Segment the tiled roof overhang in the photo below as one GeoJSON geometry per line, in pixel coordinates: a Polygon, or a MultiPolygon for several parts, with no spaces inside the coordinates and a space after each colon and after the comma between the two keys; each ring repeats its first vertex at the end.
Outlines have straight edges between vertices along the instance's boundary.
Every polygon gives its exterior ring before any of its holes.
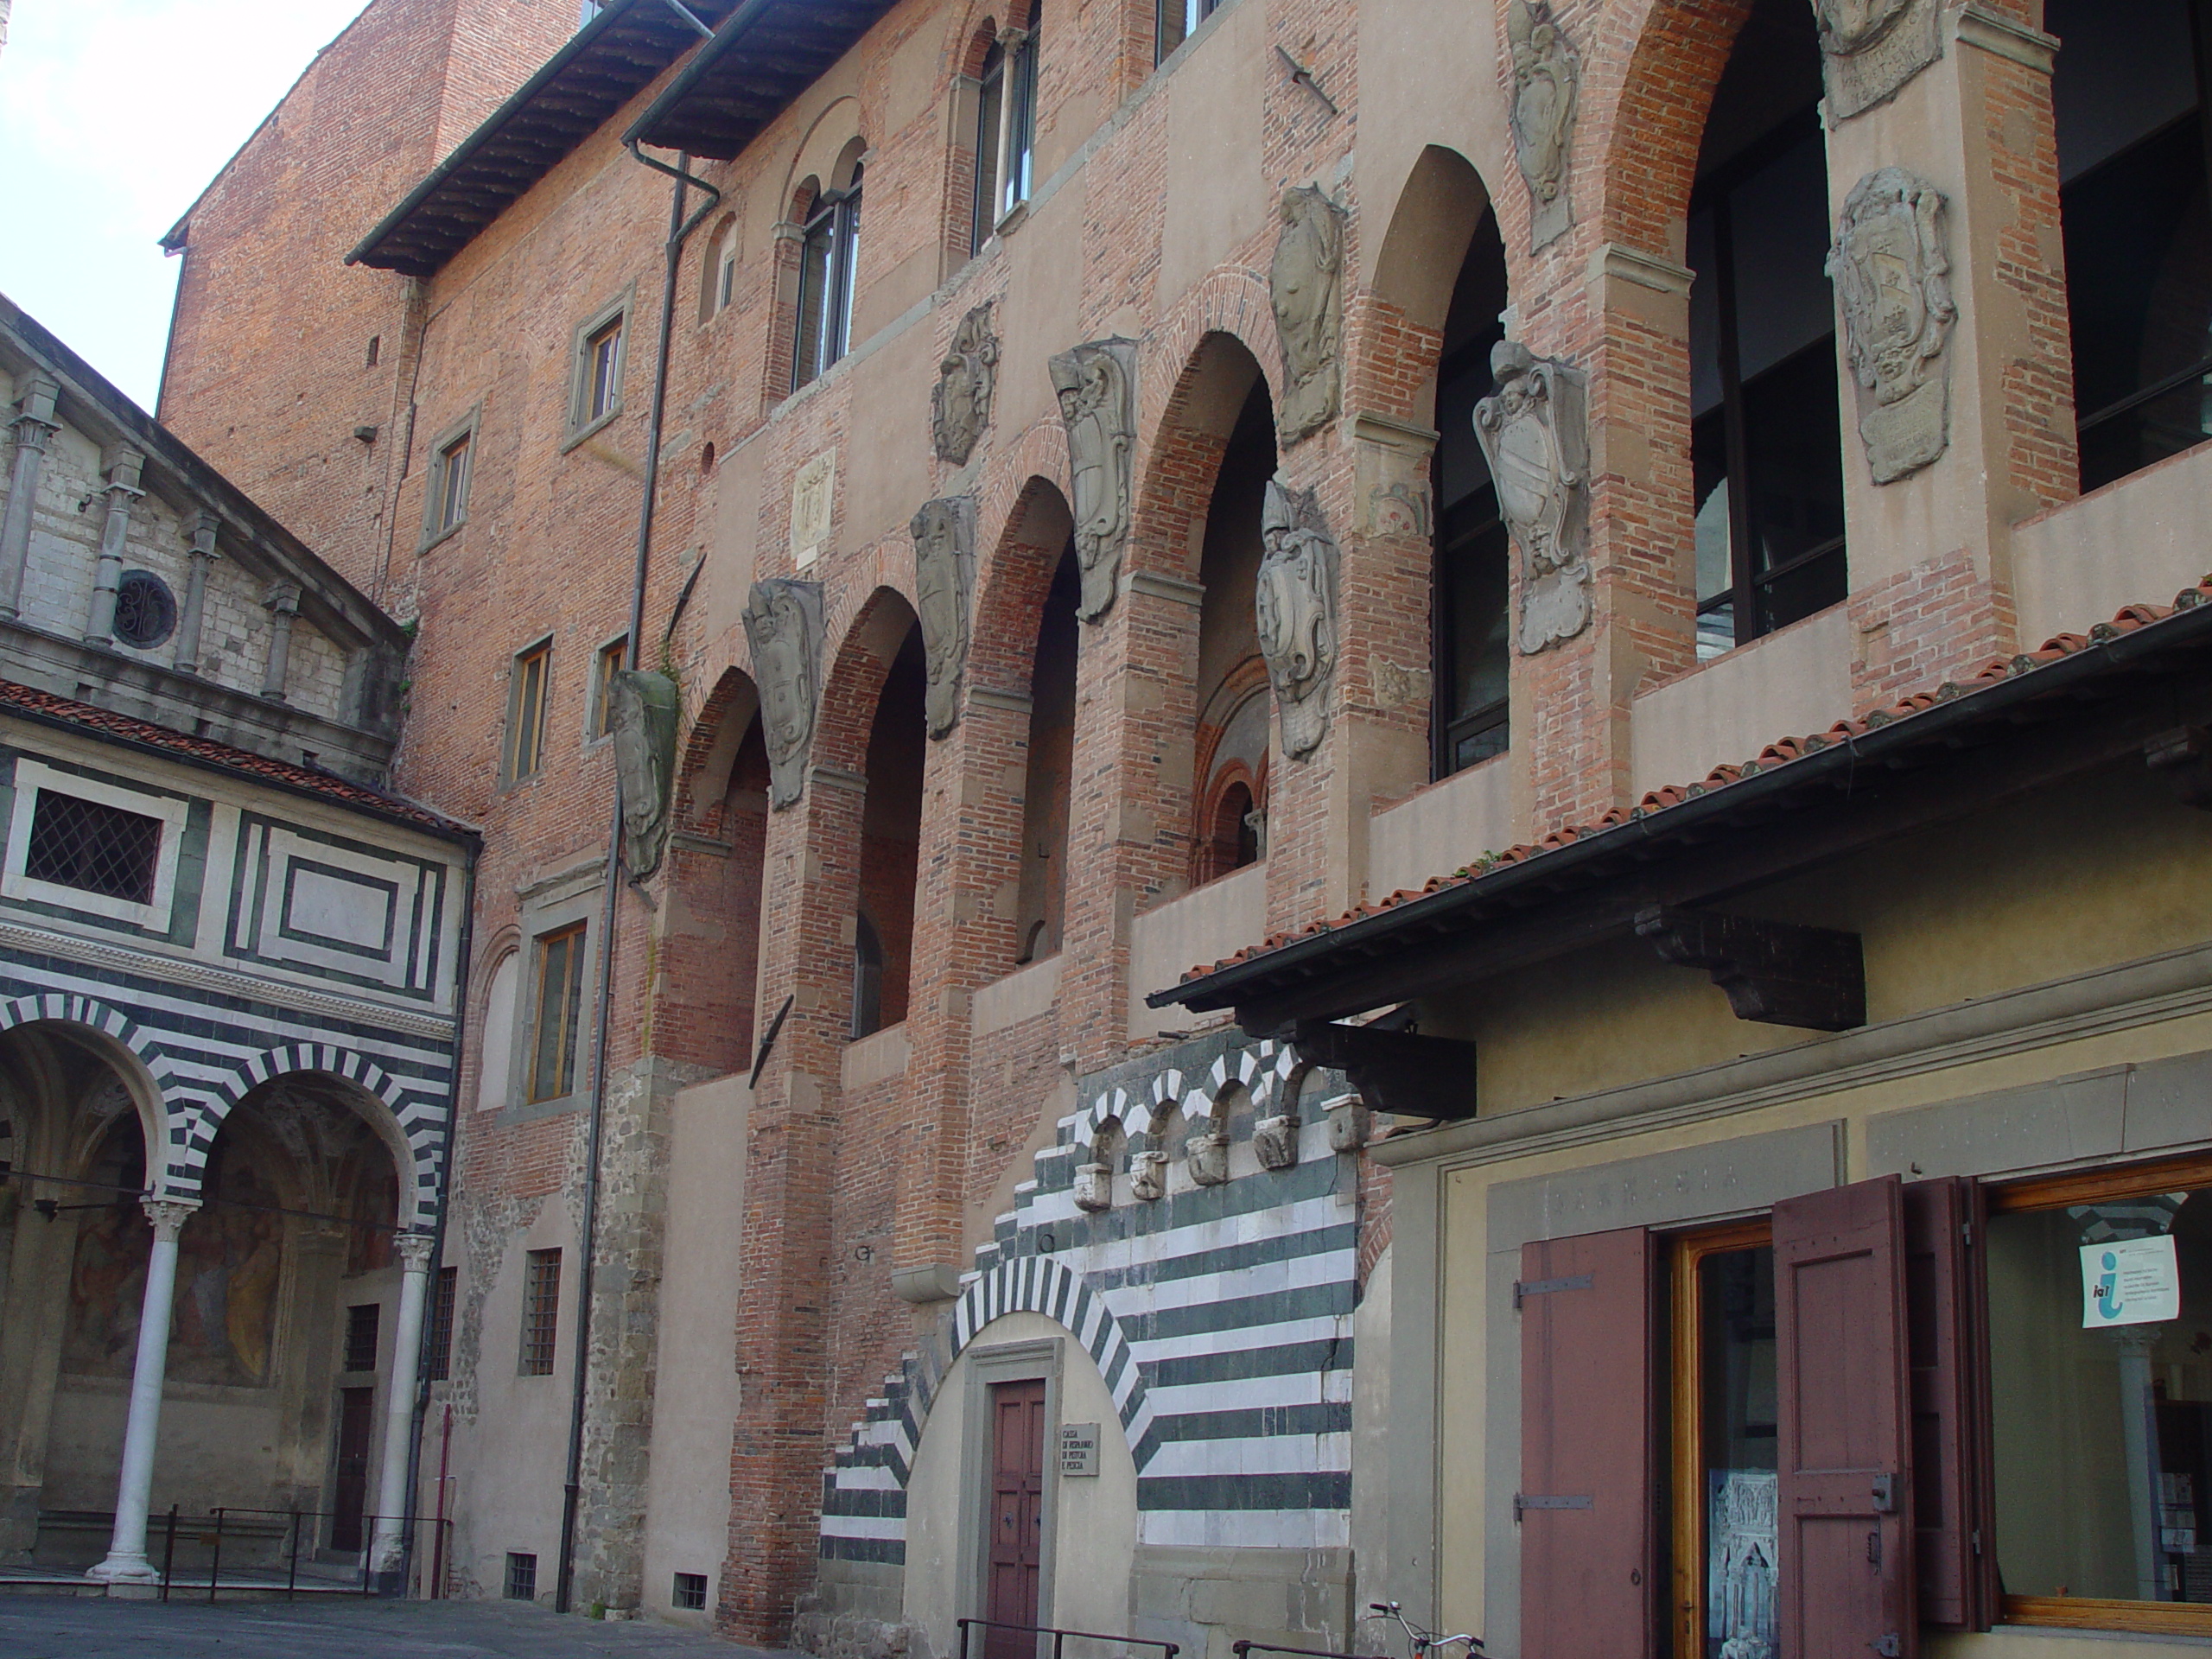
{"type": "MultiPolygon", "coordinates": [[[[434,169],[346,257],[346,261],[426,278],[440,268],[699,41],[700,31],[668,0],[613,0],[578,32],[434,169]]],[[[730,14],[732,0],[685,0],[689,10],[710,27],[730,14]]]]}
{"type": "Polygon", "coordinates": [[[721,161],[735,157],[806,88],[832,67],[891,7],[893,0],[744,0],[624,136],[624,139],[721,161]]]}
{"type": "Polygon", "coordinates": [[[2175,730],[2212,724],[2212,576],[2168,607],[2133,607],[2088,634],[2059,636],[2036,652],[1990,664],[1977,675],[1805,739],[1784,740],[1746,766],[1722,767],[1700,785],[1656,792],[1637,807],[1520,849],[1287,938],[1279,937],[1147,997],[1151,1007],[1234,1011],[1247,1029],[1274,1033],[1303,1020],[1335,1020],[1551,959],[1630,931],[1638,909],[1719,901],[1920,828],[1991,809],[2146,749],[2175,730]]]}

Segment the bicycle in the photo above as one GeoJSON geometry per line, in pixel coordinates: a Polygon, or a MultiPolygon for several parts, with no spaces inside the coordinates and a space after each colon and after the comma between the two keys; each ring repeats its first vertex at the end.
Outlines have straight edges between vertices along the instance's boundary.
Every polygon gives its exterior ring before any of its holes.
{"type": "Polygon", "coordinates": [[[1440,1654],[1453,1645],[1463,1645],[1467,1659],[1484,1659],[1484,1650],[1480,1638],[1468,1633],[1442,1635],[1423,1630],[1404,1618],[1399,1601],[1370,1603],[1370,1611],[1394,1620],[1404,1631],[1411,1646],[1411,1659],[1427,1659],[1432,1654],[1440,1654]]]}

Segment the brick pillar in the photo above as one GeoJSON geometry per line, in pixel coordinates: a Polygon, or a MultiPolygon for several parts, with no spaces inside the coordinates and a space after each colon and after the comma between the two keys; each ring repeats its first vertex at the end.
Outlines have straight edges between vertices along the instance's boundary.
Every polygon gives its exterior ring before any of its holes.
{"type": "Polygon", "coordinates": [[[2071,371],[2050,79],[2056,41],[2012,16],[1973,5],[1945,17],[1946,51],[1889,102],[1846,120],[1827,137],[1832,226],[1859,181],[1882,167],[1904,167],[1942,192],[1946,202],[1949,291],[1958,314],[1948,340],[1948,445],[1934,462],[1885,485],[1873,482],[1847,360],[1840,369],[1856,709],[1887,702],[2017,647],[2009,543],[2012,524],[2076,493],[2071,371]]]}

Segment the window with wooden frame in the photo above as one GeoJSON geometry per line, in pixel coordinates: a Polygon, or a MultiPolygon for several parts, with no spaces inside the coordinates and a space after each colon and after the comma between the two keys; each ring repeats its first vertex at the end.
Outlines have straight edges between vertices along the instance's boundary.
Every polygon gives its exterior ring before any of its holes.
{"type": "Polygon", "coordinates": [[[804,387],[842,358],[849,350],[861,204],[862,168],[855,162],[847,188],[824,192],[817,198],[801,232],[793,342],[792,391],[804,387]]]}
{"type": "Polygon", "coordinates": [[[607,736],[611,732],[612,696],[615,676],[626,665],[626,635],[604,644],[595,655],[589,711],[587,727],[587,737],[594,740],[607,736]]]}
{"type": "Polygon", "coordinates": [[[572,447],[621,414],[628,296],[609,302],[576,327],[573,337],[567,447],[572,447]]]}
{"type": "Polygon", "coordinates": [[[1032,194],[1039,53],[1039,4],[1032,3],[1028,28],[1003,30],[988,49],[979,82],[976,138],[976,169],[971,251],[980,251],[987,238],[1032,194]]]}
{"type": "Polygon", "coordinates": [[[431,445],[429,470],[426,480],[422,544],[423,548],[459,529],[467,521],[474,467],[474,451],[478,417],[474,412],[439,435],[431,445]]]}
{"type": "Polygon", "coordinates": [[[1993,1478],[1995,1562],[2007,1622],[2209,1637],[2212,1631],[2212,1157],[2098,1172],[1993,1188],[1987,1196],[1988,1434],[1993,1478]]]}
{"type": "Polygon", "coordinates": [[[504,760],[505,781],[511,784],[536,774],[543,766],[551,643],[546,639],[516,655],[511,674],[506,751],[504,760]]]}
{"type": "Polygon", "coordinates": [[[531,1103],[563,1098],[574,1091],[587,925],[579,921],[539,937],[537,942],[537,1007],[531,1037],[529,1099],[531,1103]]]}
{"type": "Polygon", "coordinates": [[[1224,0],[1159,0],[1155,62],[1162,61],[1223,4],[1224,0]]]}
{"type": "Polygon", "coordinates": [[[1664,1237],[1642,1228],[1527,1244],[1516,1294],[1522,1358],[1522,1475],[1514,1509],[1521,1530],[1523,1653],[1671,1656],[1675,1659],[1859,1652],[1910,1656],[1921,1628],[1986,1629],[1989,1604],[1975,1395],[1980,1375],[1971,1185],[1886,1177],[1777,1203],[1769,1218],[1664,1237]]]}
{"type": "Polygon", "coordinates": [[[553,1374],[556,1344],[562,1258],[560,1249],[531,1250],[527,1255],[519,1364],[519,1374],[525,1376],[550,1376],[553,1374]]]}

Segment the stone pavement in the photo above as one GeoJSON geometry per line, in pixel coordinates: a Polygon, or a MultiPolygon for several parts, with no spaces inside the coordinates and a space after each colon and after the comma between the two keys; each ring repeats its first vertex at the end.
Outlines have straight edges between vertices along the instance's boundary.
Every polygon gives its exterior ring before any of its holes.
{"type": "Polygon", "coordinates": [[[366,1601],[350,1599],[290,1603],[158,1604],[104,1598],[0,1596],[0,1659],[763,1659],[760,1652],[704,1634],[640,1621],[607,1622],[560,1616],[522,1604],[499,1601],[366,1601]]]}

